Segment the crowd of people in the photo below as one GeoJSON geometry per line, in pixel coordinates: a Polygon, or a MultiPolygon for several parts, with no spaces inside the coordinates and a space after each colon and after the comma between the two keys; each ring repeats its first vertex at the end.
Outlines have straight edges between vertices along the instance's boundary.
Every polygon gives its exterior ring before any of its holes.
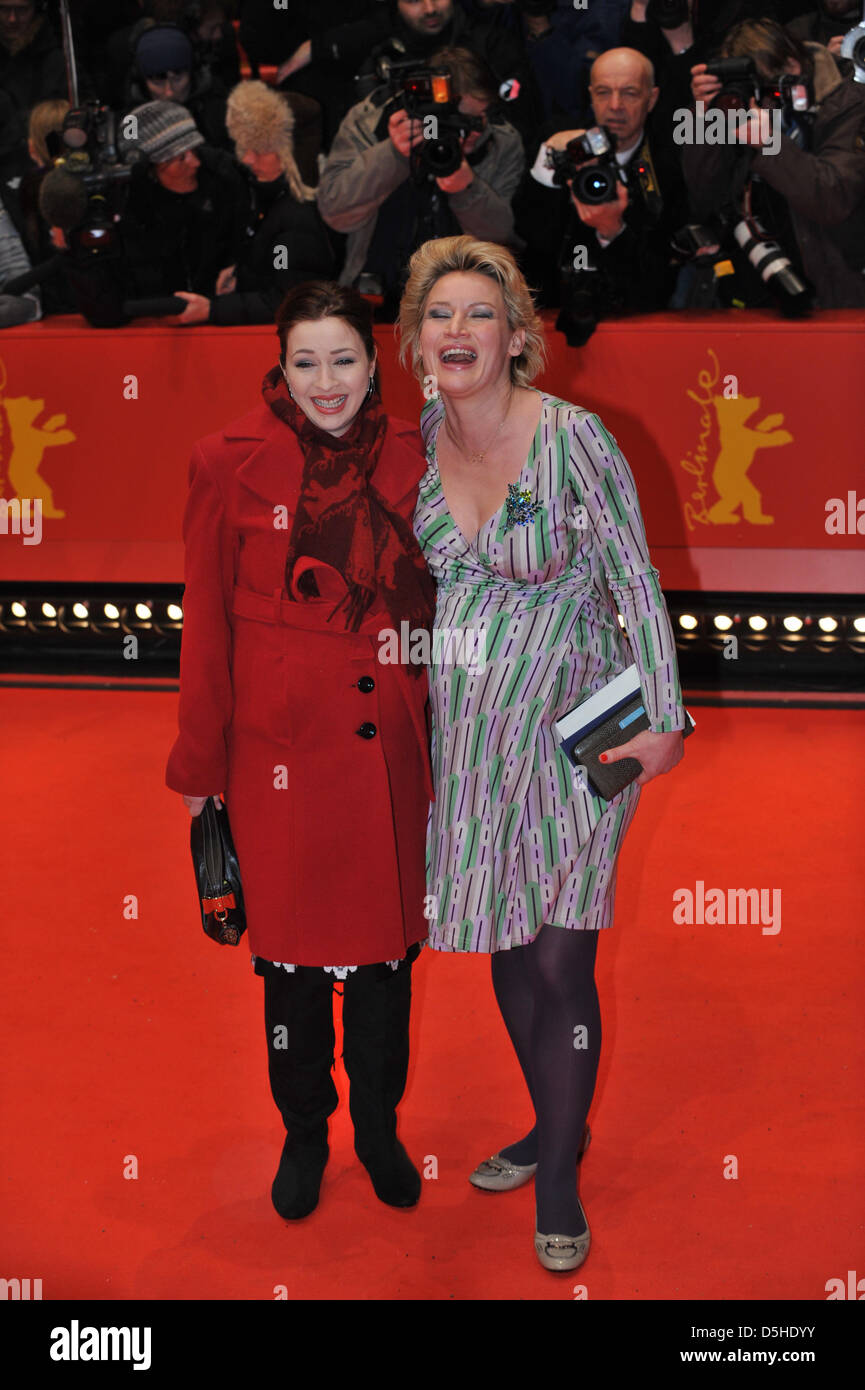
{"type": "Polygon", "coordinates": [[[865,90],[860,59],[845,37],[862,19],[860,0],[525,0],[258,0],[69,0],[83,115],[70,107],[57,0],[0,0],[0,327],[76,311],[98,326],[116,326],[149,309],[175,325],[269,323],[288,288],[311,278],[332,277],[376,298],[376,318],[393,321],[411,252],[430,238],[467,233],[512,249],[543,307],[559,309],[558,325],[574,347],[583,344],[603,317],[687,307],[777,307],[782,313],[865,306],[865,90]],[[723,139],[707,117],[723,113],[723,139]]]}

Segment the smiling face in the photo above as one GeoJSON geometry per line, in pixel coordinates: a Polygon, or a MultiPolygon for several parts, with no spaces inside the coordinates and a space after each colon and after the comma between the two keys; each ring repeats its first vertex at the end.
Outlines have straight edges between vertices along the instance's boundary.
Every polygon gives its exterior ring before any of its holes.
{"type": "Polygon", "coordinates": [[[501,289],[495,280],[477,272],[458,271],[445,274],[433,285],[426,303],[420,335],[420,345],[425,373],[435,374],[442,395],[466,396],[488,387],[497,387],[510,378],[511,358],[519,356],[525,341],[525,329],[510,329],[501,289]]]}
{"type": "Polygon", "coordinates": [[[314,424],[338,437],[347,431],[364,401],[375,366],[375,357],[369,358],[360,335],[344,319],[330,316],[319,320],[306,320],[294,325],[286,335],[285,376],[297,404],[314,424]]]}

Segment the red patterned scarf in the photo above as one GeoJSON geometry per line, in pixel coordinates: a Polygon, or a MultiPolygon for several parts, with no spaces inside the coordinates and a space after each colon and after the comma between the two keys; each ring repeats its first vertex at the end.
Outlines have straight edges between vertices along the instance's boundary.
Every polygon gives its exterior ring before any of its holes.
{"type": "MultiPolygon", "coordinates": [[[[336,569],[344,578],[349,591],[331,615],[331,622],[343,608],[344,631],[357,631],[364,617],[378,597],[398,630],[400,622],[408,620],[412,627],[431,628],[434,609],[434,585],[409,522],[392,509],[374,485],[373,478],[387,430],[387,419],[377,392],[362,406],[348,430],[339,438],[315,425],[291,397],[279,365],[267,372],[262,385],[262,396],[272,411],[297,434],[304,460],[301,486],[286,559],[286,593],[292,594],[291,579],[296,561],[301,556],[320,560],[336,569]]],[[[420,665],[409,665],[413,674],[420,674],[420,665]]]]}

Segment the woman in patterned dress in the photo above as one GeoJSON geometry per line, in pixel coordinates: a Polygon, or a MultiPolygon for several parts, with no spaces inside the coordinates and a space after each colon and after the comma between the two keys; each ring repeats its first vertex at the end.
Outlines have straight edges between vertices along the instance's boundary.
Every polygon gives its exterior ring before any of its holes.
{"type": "Polygon", "coordinates": [[[399,318],[404,362],[409,356],[429,399],[420,421],[429,457],[415,512],[415,532],[438,587],[431,679],[435,800],[431,808],[427,851],[433,949],[491,953],[493,989],[532,1099],[537,1121],[530,1133],[481,1164],[470,1181],[492,1191],[513,1188],[536,1176],[536,1254],[546,1269],[574,1269],[588,1254],[591,1233],[578,1195],[577,1164],[588,1138],[586,1123],[597,1072],[602,1031],[594,973],[597,932],[612,925],[617,856],[644,784],[680,761],[685,720],[669,616],[649,554],[632,474],[615,441],[595,414],[530,387],[542,364],[543,332],[527,286],[508,250],[460,235],[427,242],[413,255],[399,318]],[[635,661],[651,728],[605,755],[610,762],[632,755],[642,764],[643,774],[607,803],[580,782],[558,745],[553,723],[635,661]]]}

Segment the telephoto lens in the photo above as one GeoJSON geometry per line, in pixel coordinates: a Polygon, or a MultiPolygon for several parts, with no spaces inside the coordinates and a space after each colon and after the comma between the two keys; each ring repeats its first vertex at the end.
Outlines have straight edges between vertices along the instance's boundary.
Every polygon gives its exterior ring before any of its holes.
{"type": "Polygon", "coordinates": [[[765,284],[780,292],[780,303],[794,314],[806,312],[810,306],[809,291],[792,266],[790,261],[778,243],[771,238],[756,217],[752,215],[739,221],[733,228],[733,234],[737,243],[765,284]]]}

